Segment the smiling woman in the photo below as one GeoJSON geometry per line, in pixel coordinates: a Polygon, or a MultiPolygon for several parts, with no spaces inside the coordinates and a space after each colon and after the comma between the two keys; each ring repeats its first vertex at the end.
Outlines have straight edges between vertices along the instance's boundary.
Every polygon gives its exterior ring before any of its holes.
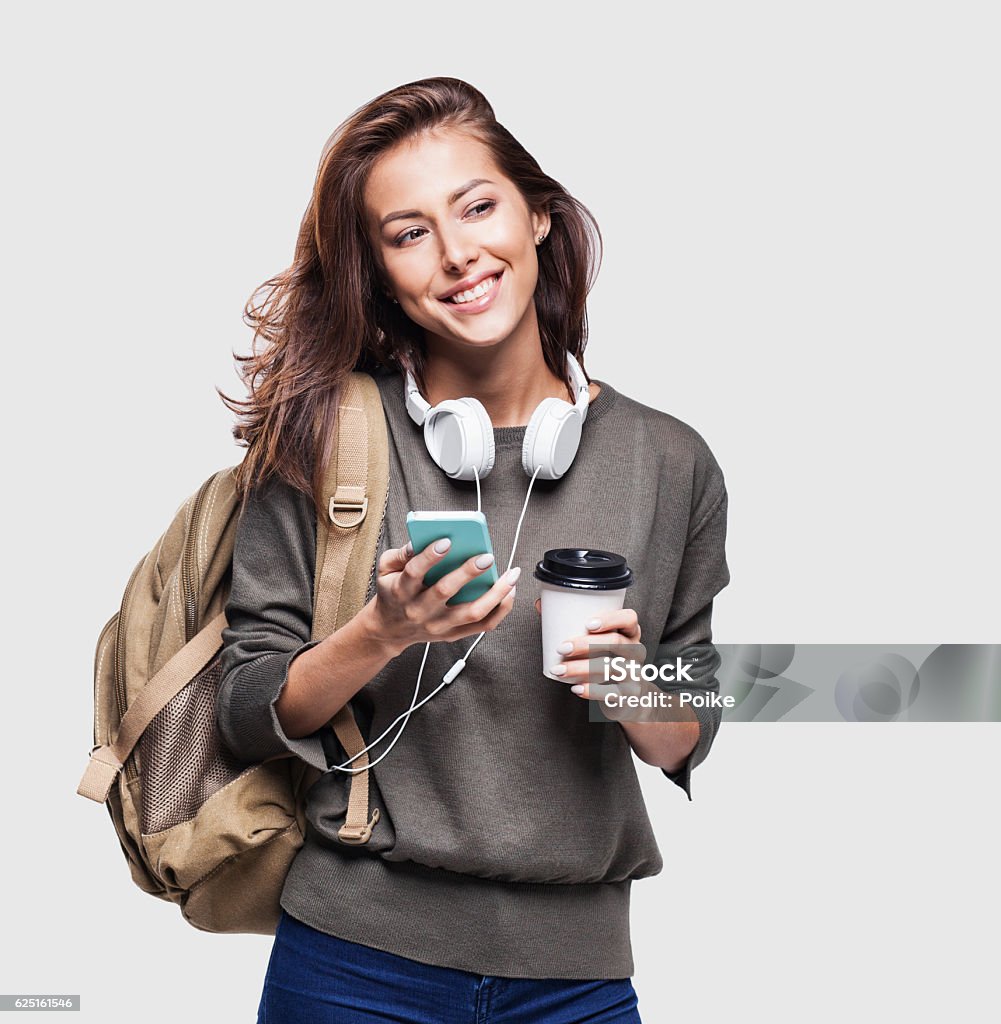
{"type": "Polygon", "coordinates": [[[392,89],[360,108],[335,131],[324,150],[291,265],[255,291],[245,313],[255,332],[254,354],[240,357],[248,399],[223,399],[240,416],[233,434],[248,448],[237,479],[244,502],[236,539],[217,702],[219,733],[234,756],[245,763],[293,754],[323,773],[307,795],[305,838],[286,879],[259,1020],[480,1021],[487,1006],[493,1022],[638,1022],[629,926],[630,885],[664,867],[636,775],[634,753],[690,795],[690,773],[707,755],[721,719],[711,700],[661,722],[590,721],[589,644],[641,644],[644,629],[703,668],[690,686],[705,695],[717,691],[710,625],[713,598],[730,580],[724,553],[727,501],[722,472],[699,434],[673,417],[638,403],[585,373],[586,299],[600,260],[600,233],[591,215],[502,127],[482,93],[455,78],[431,78],[392,89]],[[364,607],[329,637],[311,640],[318,509],[327,509],[322,483],[344,383],[352,371],[373,375],[388,426],[389,475],[385,514],[364,607]],[[628,607],[605,607],[557,647],[561,664],[542,666],[537,579],[513,566],[470,603],[448,603],[464,586],[492,568],[494,554],[480,551],[443,575],[431,573],[448,555],[444,538],[414,551],[404,520],[415,509],[465,514],[481,497],[490,512],[490,534],[533,564],[551,547],[587,547],[622,553],[635,577],[628,607]],[[426,706],[364,772],[373,813],[361,843],[343,838],[352,776],[327,724],[349,702],[367,743],[387,734],[419,692],[425,662],[431,678],[463,676],[426,706]]]}

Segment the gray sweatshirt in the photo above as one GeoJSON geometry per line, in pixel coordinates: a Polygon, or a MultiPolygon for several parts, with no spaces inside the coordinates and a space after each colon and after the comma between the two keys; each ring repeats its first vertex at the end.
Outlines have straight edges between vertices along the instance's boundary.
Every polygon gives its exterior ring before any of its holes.
{"type": "MultiPolygon", "coordinates": [[[[575,546],[611,550],[624,555],[637,577],[624,602],[638,614],[643,644],[710,644],[712,600],[730,581],[725,555],[727,497],[722,472],[700,434],[670,415],[643,405],[599,381],[600,391],[589,407],[576,460],[561,481],[535,481],[513,563],[522,567],[514,608],[500,626],[480,640],[460,677],[413,714],[391,752],[370,773],[370,805],[382,814],[367,845],[347,846],[336,839],[346,812],[349,774],[325,769],[346,759],[330,728],[297,740],[285,736],[274,709],[291,661],[310,647],[316,515],[309,498],[277,480],[255,491],[238,527],[218,699],[219,731],[236,756],[251,762],[289,750],[325,773],[307,794],[307,839],[293,862],[280,901],[287,913],[328,934],[431,964],[495,976],[574,979],[623,978],[633,974],[628,912],[632,881],[657,874],[663,866],[624,729],[617,723],[589,721],[588,702],[542,674],[540,619],[533,604],[541,589],[532,571],[546,549],[575,546]]],[[[390,484],[379,552],[407,544],[405,517],[408,510],[474,510],[476,483],[450,480],[430,459],[420,428],[406,415],[402,375],[377,375],[389,434],[390,484]]],[[[499,573],[506,567],[529,480],[520,463],[525,426],[495,428],[496,464],[480,488],[499,573]]],[[[351,706],[368,743],[411,704],[424,646],[416,643],[395,658],[354,696],[351,706]]],[[[667,778],[690,794],[690,771],[706,757],[720,723],[720,711],[697,709],[701,737],[684,767],[667,778]]],[[[421,697],[430,692],[473,641],[432,644],[421,683],[421,697]]],[[[710,673],[696,685],[714,693],[719,683],[710,673]]],[[[369,753],[377,758],[395,732],[369,753]]]]}

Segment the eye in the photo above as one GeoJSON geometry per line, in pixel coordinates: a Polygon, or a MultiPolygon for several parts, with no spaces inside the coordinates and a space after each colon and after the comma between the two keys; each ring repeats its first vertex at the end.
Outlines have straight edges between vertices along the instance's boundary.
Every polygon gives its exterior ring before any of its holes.
{"type": "Polygon", "coordinates": [[[394,246],[400,247],[404,245],[408,242],[416,241],[415,233],[424,231],[426,229],[415,227],[404,232],[395,238],[393,242],[394,246]]]}
{"type": "Polygon", "coordinates": [[[496,205],[494,201],[490,200],[485,200],[476,204],[470,209],[469,213],[472,214],[476,213],[477,216],[481,216],[492,207],[496,205]],[[482,211],[484,212],[477,213],[477,211],[482,211]]]}

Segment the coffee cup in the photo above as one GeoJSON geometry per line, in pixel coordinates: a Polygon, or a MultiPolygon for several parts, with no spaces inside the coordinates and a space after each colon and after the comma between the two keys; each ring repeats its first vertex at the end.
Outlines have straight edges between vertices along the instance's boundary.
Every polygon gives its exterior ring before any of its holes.
{"type": "Polygon", "coordinates": [[[561,679],[549,670],[562,662],[563,658],[557,648],[571,638],[588,634],[587,621],[609,611],[616,611],[623,607],[626,590],[635,580],[623,556],[608,551],[578,548],[561,548],[547,551],[536,567],[534,577],[540,581],[541,599],[543,674],[552,679],[561,679]]]}

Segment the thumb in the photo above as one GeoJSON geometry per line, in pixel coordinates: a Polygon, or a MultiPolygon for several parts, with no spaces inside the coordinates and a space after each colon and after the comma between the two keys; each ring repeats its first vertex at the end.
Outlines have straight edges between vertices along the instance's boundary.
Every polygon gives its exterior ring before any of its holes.
{"type": "Polygon", "coordinates": [[[380,574],[384,574],[401,571],[413,555],[412,543],[408,542],[404,547],[388,549],[380,556],[378,568],[380,574]]]}

